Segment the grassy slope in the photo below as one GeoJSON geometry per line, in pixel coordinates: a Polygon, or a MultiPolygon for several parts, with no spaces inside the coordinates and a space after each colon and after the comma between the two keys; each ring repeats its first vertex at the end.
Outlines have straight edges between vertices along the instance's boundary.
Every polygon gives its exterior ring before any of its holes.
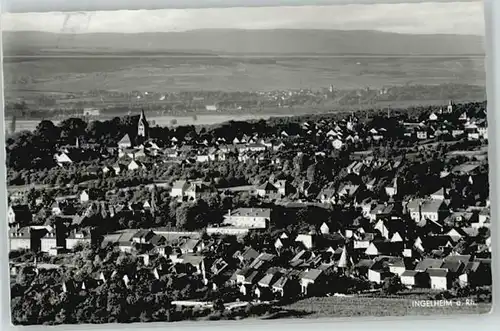
{"type": "Polygon", "coordinates": [[[308,298],[283,307],[285,309],[289,309],[297,311],[307,312],[305,318],[344,317],[369,316],[375,317],[388,316],[432,315],[471,314],[477,314],[488,313],[491,308],[491,304],[486,304],[482,303],[475,306],[468,306],[464,303],[460,307],[456,306],[432,307],[413,307],[414,299],[400,298],[377,298],[355,297],[325,297],[323,298],[308,298]]]}

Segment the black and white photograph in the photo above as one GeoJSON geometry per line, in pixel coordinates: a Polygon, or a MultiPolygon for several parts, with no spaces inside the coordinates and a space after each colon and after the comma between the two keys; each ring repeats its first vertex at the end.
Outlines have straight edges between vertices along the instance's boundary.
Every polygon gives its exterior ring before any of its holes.
{"type": "Polygon", "coordinates": [[[253,7],[79,11],[17,11],[2,13],[2,28],[8,232],[11,324],[17,325],[53,325],[123,323],[200,323],[274,320],[484,314],[492,309],[491,235],[484,7],[481,1],[425,2],[253,7]]]}

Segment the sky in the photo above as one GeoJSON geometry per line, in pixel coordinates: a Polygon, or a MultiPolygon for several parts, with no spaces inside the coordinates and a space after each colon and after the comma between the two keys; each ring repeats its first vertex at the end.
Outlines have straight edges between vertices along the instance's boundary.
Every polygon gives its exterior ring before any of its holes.
{"type": "Polygon", "coordinates": [[[465,34],[484,35],[484,22],[483,5],[481,1],[472,2],[387,4],[317,6],[277,7],[180,9],[134,10],[124,10],[81,12],[46,12],[6,13],[2,14],[2,29],[8,31],[35,31],[80,33],[118,32],[127,33],[184,31],[199,29],[229,28],[238,29],[321,29],[348,30],[374,30],[388,32],[419,34],[465,34]]]}

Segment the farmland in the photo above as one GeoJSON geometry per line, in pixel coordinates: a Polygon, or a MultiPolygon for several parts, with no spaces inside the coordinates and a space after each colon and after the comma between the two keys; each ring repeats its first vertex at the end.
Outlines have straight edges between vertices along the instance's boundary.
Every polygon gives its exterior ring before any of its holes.
{"type": "Polygon", "coordinates": [[[434,85],[445,83],[455,83],[477,85],[485,85],[484,59],[480,57],[443,58],[439,57],[412,57],[316,57],[312,55],[308,57],[274,57],[252,58],[211,56],[203,57],[76,57],[6,57],[4,61],[6,97],[13,98],[33,94],[53,94],[92,90],[103,90],[119,92],[144,91],[163,93],[204,90],[239,91],[264,91],[294,89],[315,89],[327,87],[331,84],[340,89],[379,88],[386,86],[413,84],[434,85]]]}

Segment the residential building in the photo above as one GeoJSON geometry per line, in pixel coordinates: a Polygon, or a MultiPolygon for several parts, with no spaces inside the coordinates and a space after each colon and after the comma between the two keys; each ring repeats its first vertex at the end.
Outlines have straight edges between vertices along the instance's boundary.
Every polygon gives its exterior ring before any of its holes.
{"type": "Polygon", "coordinates": [[[225,216],[224,214],[224,219],[223,223],[226,224],[241,228],[260,229],[265,229],[268,225],[271,220],[271,209],[261,208],[241,208],[234,210],[229,210],[225,216]]]}

